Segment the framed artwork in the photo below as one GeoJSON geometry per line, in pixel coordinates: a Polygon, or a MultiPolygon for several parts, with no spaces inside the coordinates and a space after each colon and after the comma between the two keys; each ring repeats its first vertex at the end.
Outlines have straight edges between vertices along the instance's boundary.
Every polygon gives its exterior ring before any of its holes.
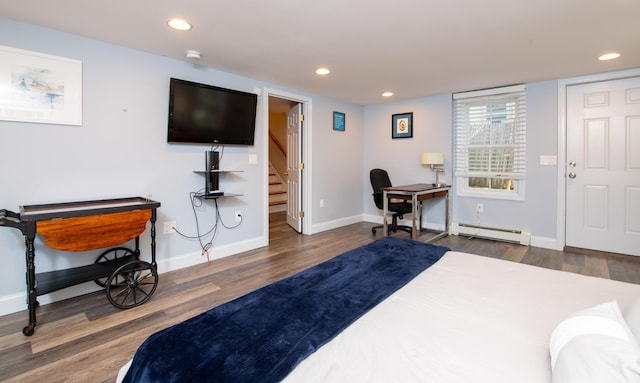
{"type": "Polygon", "coordinates": [[[0,46],[0,120],[54,124],[77,125],[82,125],[82,61],[8,47],[0,46]]]}
{"type": "Polygon", "coordinates": [[[392,114],[392,139],[401,138],[411,138],[413,135],[413,129],[412,125],[413,113],[404,113],[400,114],[392,114]]]}
{"type": "Polygon", "coordinates": [[[333,114],[333,130],[341,131],[345,131],[345,113],[338,112],[334,111],[333,114]]]}

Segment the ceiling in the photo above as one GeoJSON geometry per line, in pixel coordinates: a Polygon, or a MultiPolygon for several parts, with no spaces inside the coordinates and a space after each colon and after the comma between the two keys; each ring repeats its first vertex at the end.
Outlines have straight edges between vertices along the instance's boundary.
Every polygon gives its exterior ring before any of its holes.
{"type": "Polygon", "coordinates": [[[385,91],[392,91],[396,100],[521,83],[563,78],[640,67],[640,1],[636,0],[377,0],[180,0],[121,0],[99,1],[73,0],[23,0],[0,2],[0,15],[14,19],[186,61],[185,52],[190,49],[202,52],[197,64],[275,84],[362,105],[374,104],[389,101],[380,95],[385,91]],[[186,19],[194,25],[190,31],[175,31],[168,28],[165,21],[177,17],[186,19]],[[618,51],[622,56],[614,61],[597,61],[597,56],[610,51],[618,51]],[[331,74],[323,78],[315,74],[315,69],[321,66],[331,68],[331,74]]]}

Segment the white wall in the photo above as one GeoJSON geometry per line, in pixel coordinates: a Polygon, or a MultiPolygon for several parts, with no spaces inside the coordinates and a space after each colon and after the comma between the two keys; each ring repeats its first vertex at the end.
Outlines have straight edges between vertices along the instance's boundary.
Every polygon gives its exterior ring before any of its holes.
{"type": "Polygon", "coordinates": [[[527,160],[526,167],[527,175],[524,201],[512,201],[463,197],[454,198],[453,211],[454,221],[479,224],[503,228],[526,229],[532,231],[532,245],[552,248],[556,247],[556,226],[557,214],[563,214],[557,208],[557,166],[540,165],[540,155],[557,155],[557,104],[557,80],[527,84],[526,96],[527,100],[527,160]],[[484,211],[479,218],[475,208],[477,203],[484,203],[484,211]]]}
{"type": "Polygon", "coordinates": [[[361,190],[366,186],[362,174],[364,149],[363,148],[363,107],[344,103],[335,105],[326,104],[326,99],[314,97],[312,165],[313,183],[313,192],[306,196],[312,200],[314,233],[320,231],[362,221],[362,211],[361,190]],[[333,130],[333,111],[345,113],[345,131],[339,131],[333,130]],[[326,111],[320,113],[314,111],[319,107],[326,111]],[[320,200],[324,200],[324,207],[320,207],[320,200]]]}
{"type": "MultiPolygon", "coordinates": [[[[192,172],[204,168],[204,152],[209,146],[166,144],[166,136],[169,78],[174,77],[245,91],[277,87],[259,81],[85,38],[0,18],[0,45],[81,60],[83,68],[83,126],[71,126],[0,121],[0,208],[17,211],[19,205],[149,195],[163,204],[158,211],[157,258],[161,272],[204,260],[198,241],[162,233],[162,222],[176,220],[178,229],[189,235],[196,235],[195,221],[188,194],[205,186],[203,177],[192,172]]],[[[313,180],[310,195],[325,199],[326,208],[317,210],[312,222],[320,230],[325,221],[341,221],[345,217],[361,217],[362,163],[362,107],[279,87],[284,91],[294,93],[312,100],[314,120],[310,132],[315,167],[305,175],[313,180]],[[347,132],[337,136],[332,130],[332,110],[344,111],[347,115],[347,132]]],[[[242,193],[244,197],[223,199],[219,203],[222,218],[228,226],[234,224],[234,212],[241,209],[244,218],[242,226],[232,230],[220,228],[211,253],[212,259],[264,245],[266,229],[267,177],[266,128],[262,114],[263,108],[259,104],[256,132],[256,145],[249,147],[225,147],[221,168],[243,171],[222,176],[221,188],[229,192],[242,193]],[[258,155],[258,165],[248,165],[248,154],[258,155]]],[[[0,228],[0,247],[3,263],[0,273],[0,314],[25,309],[25,276],[24,241],[18,229],[0,228]]],[[[36,265],[39,272],[92,263],[99,252],[68,253],[52,250],[36,239],[36,265]]],[[[213,226],[215,209],[210,201],[197,209],[201,232],[213,226]]],[[[92,290],[95,286],[90,283],[39,298],[42,303],[92,290]]],[[[149,259],[149,229],[141,237],[142,259],[149,259]]],[[[267,102],[260,96],[259,103],[267,102]]]]}
{"type": "MultiPolygon", "coordinates": [[[[457,197],[454,190],[452,194],[452,221],[505,228],[526,229],[532,231],[532,245],[552,248],[556,247],[557,183],[557,166],[540,166],[538,158],[542,155],[557,155],[557,80],[527,84],[527,170],[526,193],[524,201],[509,201],[483,198],[457,197]],[[476,210],[476,203],[484,203],[484,212],[478,217],[476,210]]],[[[393,184],[403,184],[431,182],[435,179],[431,170],[419,164],[420,153],[426,151],[441,151],[445,153],[445,174],[441,179],[448,183],[452,183],[452,103],[451,94],[381,105],[365,106],[365,160],[363,172],[367,175],[371,168],[378,167],[388,169],[393,184]],[[414,112],[414,133],[412,139],[391,139],[391,115],[405,112],[414,112]]],[[[426,226],[436,228],[443,226],[443,207],[434,200],[427,205],[425,214],[426,226]]],[[[363,194],[365,214],[369,220],[381,221],[381,214],[372,202],[370,187],[363,194]]]]}
{"type": "MultiPolygon", "coordinates": [[[[440,174],[440,182],[451,184],[451,149],[452,141],[451,126],[452,114],[451,94],[443,95],[384,104],[365,106],[364,137],[365,156],[363,172],[367,184],[363,191],[364,210],[366,219],[375,222],[382,222],[381,213],[373,203],[372,189],[369,179],[369,171],[374,168],[381,168],[388,171],[392,184],[397,185],[419,183],[431,183],[435,181],[435,175],[431,169],[420,164],[421,152],[440,151],[445,155],[444,174],[440,174]],[[413,138],[392,138],[392,115],[413,112],[413,138]]],[[[445,224],[444,216],[445,204],[441,198],[424,203],[424,226],[436,229],[443,229],[445,224]]]]}

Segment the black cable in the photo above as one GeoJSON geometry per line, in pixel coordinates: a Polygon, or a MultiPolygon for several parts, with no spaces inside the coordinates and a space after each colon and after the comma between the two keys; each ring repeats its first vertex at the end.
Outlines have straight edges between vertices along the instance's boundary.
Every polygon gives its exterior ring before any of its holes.
{"type": "Polygon", "coordinates": [[[234,229],[238,227],[242,222],[243,218],[241,214],[240,219],[240,221],[234,226],[228,226],[224,223],[222,218],[220,215],[217,200],[216,198],[214,201],[216,209],[216,223],[217,225],[218,221],[221,223],[224,228],[229,229],[234,229]]]}
{"type": "MultiPolygon", "coordinates": [[[[196,236],[190,236],[180,232],[177,228],[173,227],[174,231],[183,237],[189,239],[197,239],[202,250],[202,254],[207,256],[209,261],[209,255],[208,251],[212,246],[217,234],[218,224],[219,222],[225,229],[236,229],[242,222],[242,216],[240,216],[240,220],[236,226],[228,226],[223,222],[218,205],[217,197],[214,201],[216,211],[215,216],[215,222],[210,230],[203,234],[200,233],[199,222],[196,207],[203,207],[202,190],[201,188],[198,192],[189,192],[189,197],[196,225],[196,236]],[[211,239],[205,243],[203,243],[203,238],[212,233],[211,239]]],[[[222,160],[224,153],[224,145],[211,145],[211,151],[216,151],[221,147],[221,151],[219,157],[219,161],[222,160]]]]}
{"type": "Polygon", "coordinates": [[[211,147],[211,151],[218,151],[220,147],[221,148],[219,156],[219,160],[217,161],[221,162],[224,154],[224,145],[220,146],[221,145],[212,145],[211,147]]]}
{"type": "Polygon", "coordinates": [[[212,232],[216,229],[216,224],[210,229],[206,232],[202,234],[200,233],[199,222],[197,214],[196,207],[199,207],[203,205],[201,198],[199,198],[200,194],[200,190],[199,192],[190,192],[189,196],[194,217],[196,224],[196,232],[197,232],[196,236],[190,236],[180,232],[177,228],[173,228],[178,234],[185,238],[190,239],[198,239],[204,251],[204,246],[202,243],[202,237],[206,236],[212,232]]]}
{"type": "Polygon", "coordinates": [[[173,230],[181,236],[188,239],[197,239],[202,250],[202,255],[207,255],[207,259],[209,260],[209,250],[212,246],[217,234],[218,224],[220,223],[225,229],[236,229],[242,222],[242,216],[240,216],[240,221],[234,226],[227,226],[223,221],[222,217],[221,217],[217,199],[214,199],[214,205],[216,210],[215,217],[215,221],[211,229],[202,234],[200,232],[199,221],[196,208],[204,205],[203,200],[201,197],[202,193],[202,189],[196,192],[190,192],[189,196],[196,225],[196,236],[190,236],[180,232],[177,228],[173,227],[173,230]],[[203,244],[203,238],[212,233],[213,233],[210,240],[203,244]]]}

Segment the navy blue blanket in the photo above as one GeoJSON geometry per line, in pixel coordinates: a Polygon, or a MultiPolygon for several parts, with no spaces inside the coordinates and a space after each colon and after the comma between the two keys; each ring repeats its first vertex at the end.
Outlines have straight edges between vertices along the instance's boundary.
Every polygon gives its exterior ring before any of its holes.
{"type": "Polygon", "coordinates": [[[283,380],[297,364],[334,337],[369,310],[389,296],[442,257],[448,249],[405,239],[386,237],[345,253],[290,277],[262,288],[153,335],[142,343],[123,382],[275,382],[283,380]]]}

